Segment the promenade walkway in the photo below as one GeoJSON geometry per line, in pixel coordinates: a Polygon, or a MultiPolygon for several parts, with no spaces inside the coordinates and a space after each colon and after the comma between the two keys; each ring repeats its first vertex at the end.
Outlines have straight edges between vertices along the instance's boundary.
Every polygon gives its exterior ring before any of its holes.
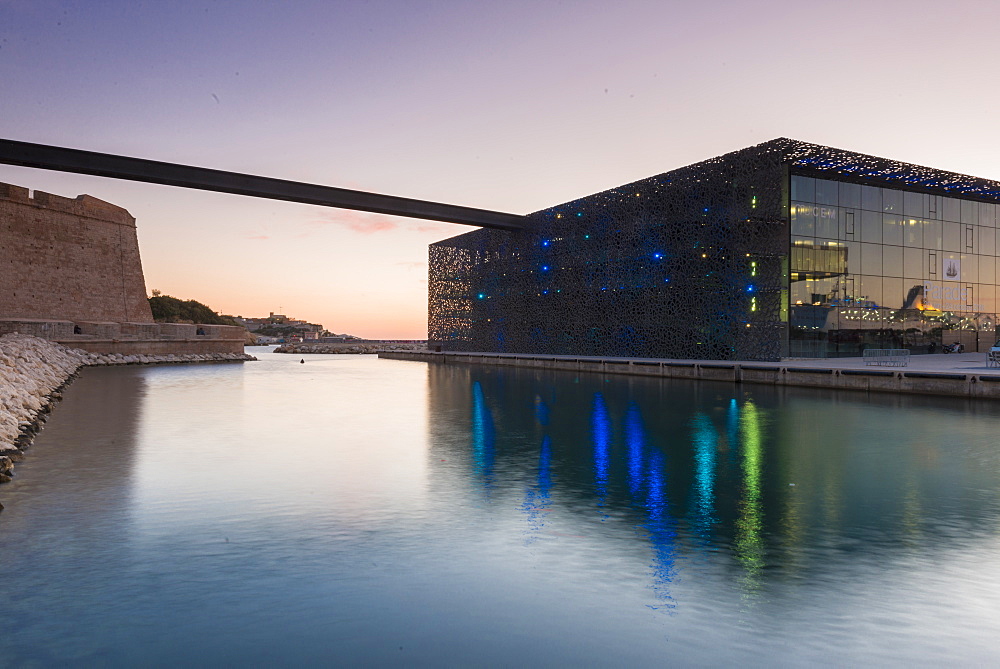
{"type": "MultiPolygon", "coordinates": [[[[933,354],[911,355],[907,366],[902,368],[893,368],[901,371],[976,374],[993,374],[1000,375],[1000,369],[987,367],[986,353],[974,353],[948,354],[937,353],[933,354]]],[[[834,369],[869,370],[882,368],[867,366],[862,357],[840,358],[788,359],[779,363],[768,363],[788,367],[827,367],[834,369]]]]}

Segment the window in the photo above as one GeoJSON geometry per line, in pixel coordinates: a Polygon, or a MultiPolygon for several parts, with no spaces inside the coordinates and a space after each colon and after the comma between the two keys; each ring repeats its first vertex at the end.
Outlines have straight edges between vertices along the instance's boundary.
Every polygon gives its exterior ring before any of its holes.
{"type": "Polygon", "coordinates": [[[816,206],[815,233],[817,238],[838,239],[838,218],[839,212],[836,207],[826,206],[816,206]]]}
{"type": "Polygon", "coordinates": [[[942,198],[943,209],[942,216],[943,220],[959,222],[961,217],[960,208],[960,201],[952,198],[942,198]]]}
{"type": "Polygon", "coordinates": [[[943,233],[943,243],[942,248],[946,251],[960,251],[963,243],[963,232],[961,228],[961,224],[956,222],[946,221],[942,225],[943,233]]]}
{"type": "Polygon", "coordinates": [[[879,244],[873,244],[863,243],[861,246],[861,273],[868,275],[882,275],[883,271],[883,247],[879,244]]]}
{"type": "Polygon", "coordinates": [[[883,224],[883,237],[882,241],[884,244],[903,245],[903,221],[900,216],[892,214],[883,214],[882,218],[883,224]]]}
{"type": "Polygon", "coordinates": [[[979,213],[979,203],[971,201],[963,200],[961,202],[961,222],[967,224],[973,224],[978,223],[979,213]]]}
{"type": "Polygon", "coordinates": [[[915,279],[921,279],[925,276],[923,258],[925,253],[923,249],[911,248],[905,248],[903,251],[903,275],[908,278],[915,279]]]}
{"type": "Polygon", "coordinates": [[[865,186],[861,186],[862,204],[862,208],[869,211],[882,211],[881,194],[881,189],[875,187],[865,186]]]}
{"type": "Polygon", "coordinates": [[[921,193],[916,193],[907,191],[903,193],[904,200],[903,207],[903,215],[915,217],[924,217],[926,214],[925,207],[925,203],[927,196],[921,193]]]}
{"type": "Polygon", "coordinates": [[[882,247],[883,257],[882,265],[883,269],[882,273],[884,276],[899,277],[904,276],[903,247],[886,245],[882,247]]]}
{"type": "Polygon", "coordinates": [[[960,256],[961,268],[961,280],[971,282],[979,282],[978,262],[979,258],[973,254],[963,254],[960,256]]]}
{"type": "Polygon", "coordinates": [[[861,208],[861,186],[857,184],[839,183],[839,204],[841,207],[856,208],[861,208]]]}
{"type": "Polygon", "coordinates": [[[816,194],[815,179],[796,175],[791,176],[791,199],[811,203],[816,202],[816,194]]]}
{"type": "Polygon", "coordinates": [[[996,229],[985,227],[979,227],[979,245],[978,250],[981,255],[992,256],[996,255],[996,247],[995,243],[996,237],[996,229]]]}
{"type": "Polygon", "coordinates": [[[995,258],[983,256],[979,258],[979,282],[986,284],[995,284],[996,280],[995,265],[995,258]]]}
{"type": "Polygon", "coordinates": [[[925,224],[923,220],[912,218],[906,218],[901,221],[901,225],[903,237],[903,244],[910,247],[923,247],[923,229],[925,224]]]}
{"type": "Polygon", "coordinates": [[[876,212],[868,211],[863,211],[861,223],[861,241],[872,243],[882,243],[882,215],[876,212]]]}
{"type": "Polygon", "coordinates": [[[849,211],[844,213],[844,229],[845,237],[849,238],[853,238],[856,230],[855,225],[855,212],[849,211]]]}
{"type": "Polygon", "coordinates": [[[897,190],[885,188],[886,189],[882,189],[882,197],[883,211],[888,212],[902,213],[903,209],[903,192],[897,190]]]}
{"type": "Polygon", "coordinates": [[[935,220],[924,221],[923,240],[923,247],[930,249],[942,249],[942,230],[943,222],[935,220]]]}
{"type": "Polygon", "coordinates": [[[996,205],[987,203],[980,203],[979,225],[985,227],[992,228],[996,227],[996,205]]]}
{"type": "Polygon", "coordinates": [[[819,179],[815,179],[815,203],[821,204],[837,206],[839,202],[838,187],[838,182],[819,179]]]}
{"type": "Polygon", "coordinates": [[[810,204],[799,202],[793,202],[791,208],[791,234],[796,235],[802,235],[810,237],[815,234],[815,222],[816,218],[814,213],[817,208],[810,204]]]}

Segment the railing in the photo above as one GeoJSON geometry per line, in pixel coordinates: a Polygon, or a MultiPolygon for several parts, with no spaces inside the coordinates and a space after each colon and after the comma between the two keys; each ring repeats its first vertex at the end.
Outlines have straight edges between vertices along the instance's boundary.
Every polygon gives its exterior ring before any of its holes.
{"type": "Polygon", "coordinates": [[[909,361],[910,353],[909,349],[866,349],[863,353],[863,359],[866,365],[871,366],[879,366],[902,367],[907,366],[909,361]]]}

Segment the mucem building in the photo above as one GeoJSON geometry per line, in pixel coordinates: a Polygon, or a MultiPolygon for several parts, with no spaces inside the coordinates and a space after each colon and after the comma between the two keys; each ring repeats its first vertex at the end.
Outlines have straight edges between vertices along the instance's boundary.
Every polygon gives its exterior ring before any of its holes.
{"type": "Polygon", "coordinates": [[[863,348],[905,348],[920,354],[960,340],[969,352],[990,347],[997,335],[997,235],[1000,183],[827,147],[781,138],[531,214],[520,232],[480,229],[429,246],[429,344],[442,350],[596,356],[761,360],[795,357],[857,356],[863,348]]]}

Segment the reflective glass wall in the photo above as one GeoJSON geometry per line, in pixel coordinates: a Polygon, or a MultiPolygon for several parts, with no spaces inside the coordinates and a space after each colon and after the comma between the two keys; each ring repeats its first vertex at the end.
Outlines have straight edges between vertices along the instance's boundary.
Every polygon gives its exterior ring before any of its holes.
{"type": "Polygon", "coordinates": [[[997,204],[792,175],[791,181],[790,322],[789,356],[816,357],[857,356],[863,348],[907,348],[916,353],[940,351],[942,343],[963,342],[967,351],[984,350],[995,342],[997,318],[997,204]]]}

